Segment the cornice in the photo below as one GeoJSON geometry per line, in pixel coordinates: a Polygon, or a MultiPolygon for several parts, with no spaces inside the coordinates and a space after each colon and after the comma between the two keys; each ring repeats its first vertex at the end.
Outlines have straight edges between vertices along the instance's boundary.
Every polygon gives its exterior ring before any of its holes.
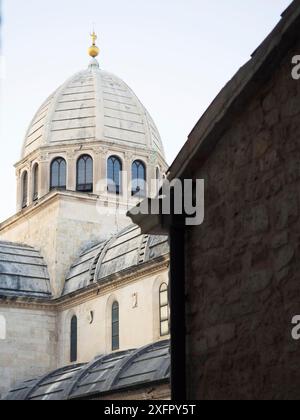
{"type": "MultiPolygon", "coordinates": [[[[131,146],[114,144],[105,140],[95,139],[97,140],[92,141],[82,144],[82,141],[75,141],[70,144],[69,143],[56,145],[57,144],[48,144],[40,147],[36,150],[33,151],[24,158],[15,163],[15,168],[21,167],[29,161],[36,159],[41,155],[46,154],[50,155],[64,151],[66,152],[72,150],[76,152],[77,150],[79,146],[81,150],[85,150],[87,151],[91,149],[104,154],[104,155],[108,153],[118,151],[125,154],[128,153],[133,153],[133,155],[139,154],[145,156],[146,158],[150,156],[154,151],[148,147],[144,146],[137,146],[133,151],[131,146]]],[[[158,151],[157,154],[157,158],[166,164],[164,159],[158,151]]]]}
{"type": "Polygon", "coordinates": [[[17,213],[0,224],[0,231],[4,230],[20,220],[38,212],[43,210],[44,207],[57,201],[61,198],[72,200],[73,199],[80,199],[84,201],[96,202],[98,199],[98,195],[89,194],[89,195],[73,191],[67,191],[51,191],[36,202],[32,204],[25,209],[17,213]]]}

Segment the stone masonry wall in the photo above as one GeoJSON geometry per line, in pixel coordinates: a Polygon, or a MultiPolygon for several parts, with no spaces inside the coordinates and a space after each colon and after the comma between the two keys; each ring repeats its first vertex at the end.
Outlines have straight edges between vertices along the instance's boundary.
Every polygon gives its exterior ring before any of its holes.
{"type": "Polygon", "coordinates": [[[198,178],[204,178],[206,183],[205,221],[203,225],[187,232],[187,302],[189,398],[205,400],[218,399],[300,399],[300,342],[293,341],[291,335],[293,317],[300,314],[300,83],[291,78],[292,57],[300,53],[300,44],[285,56],[282,66],[273,70],[273,75],[261,90],[240,113],[203,166],[196,169],[193,175],[198,178]]]}
{"type": "Polygon", "coordinates": [[[12,388],[26,380],[37,378],[57,368],[57,331],[56,314],[46,311],[15,308],[11,308],[0,305],[0,316],[5,319],[6,327],[5,337],[1,337],[0,342],[0,399],[4,397],[12,388]]]}

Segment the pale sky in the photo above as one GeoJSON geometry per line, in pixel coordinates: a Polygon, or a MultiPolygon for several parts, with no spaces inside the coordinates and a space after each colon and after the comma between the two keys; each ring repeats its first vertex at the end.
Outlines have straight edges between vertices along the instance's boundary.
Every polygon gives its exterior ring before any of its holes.
{"type": "Polygon", "coordinates": [[[15,175],[13,164],[19,160],[25,132],[33,116],[43,101],[69,77],[87,66],[89,61],[86,50],[90,44],[89,34],[94,21],[99,37],[98,43],[102,51],[99,59],[101,68],[114,73],[125,81],[134,91],[152,115],[160,131],[166,150],[168,163],[171,163],[185,142],[190,131],[222,87],[249,58],[251,54],[276,24],[281,14],[292,0],[105,0],[2,0],[3,10],[3,39],[2,60],[5,64],[5,70],[1,72],[1,115],[0,134],[1,142],[0,165],[1,193],[0,222],[15,213],[15,175]]]}

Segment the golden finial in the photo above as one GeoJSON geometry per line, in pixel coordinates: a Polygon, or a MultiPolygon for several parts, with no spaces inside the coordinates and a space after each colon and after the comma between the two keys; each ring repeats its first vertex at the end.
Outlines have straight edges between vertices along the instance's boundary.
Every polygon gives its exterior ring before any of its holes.
{"type": "Polygon", "coordinates": [[[91,35],[92,41],[92,45],[88,50],[89,55],[94,58],[95,58],[99,55],[100,51],[100,50],[96,45],[97,38],[98,38],[94,30],[93,33],[91,35]]]}

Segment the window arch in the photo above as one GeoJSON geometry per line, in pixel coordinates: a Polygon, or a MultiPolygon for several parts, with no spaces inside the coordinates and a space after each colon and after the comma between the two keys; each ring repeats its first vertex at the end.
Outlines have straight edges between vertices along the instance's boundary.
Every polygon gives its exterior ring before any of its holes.
{"type": "Polygon", "coordinates": [[[121,175],[122,167],[122,163],[120,159],[116,156],[112,156],[108,158],[107,167],[107,179],[108,183],[107,188],[108,188],[108,192],[113,193],[118,195],[121,194],[122,190],[122,179],[121,175]]]}
{"type": "Polygon", "coordinates": [[[5,340],[6,338],[6,320],[4,316],[2,315],[0,315],[0,340],[5,340]]]}
{"type": "Polygon", "coordinates": [[[78,159],[77,164],[77,188],[76,186],[77,191],[82,192],[93,192],[93,159],[88,155],[83,155],[78,159]]]}
{"type": "Polygon", "coordinates": [[[66,162],[63,158],[59,157],[55,159],[51,162],[50,187],[51,190],[56,189],[65,190],[66,188],[66,173],[67,167],[66,162]]]}
{"type": "Polygon", "coordinates": [[[169,304],[168,289],[168,285],[164,282],[160,287],[159,295],[160,311],[160,333],[161,337],[169,335],[170,331],[169,324],[169,304]]]}
{"type": "Polygon", "coordinates": [[[112,351],[114,351],[119,350],[120,346],[119,327],[119,303],[115,301],[112,306],[112,351]]]}
{"type": "Polygon", "coordinates": [[[28,173],[29,172],[25,171],[22,176],[22,208],[26,208],[28,204],[28,173]]]}
{"type": "Polygon", "coordinates": [[[78,335],[78,321],[76,316],[73,316],[71,320],[71,324],[70,341],[70,362],[73,363],[77,361],[77,357],[78,335]]]}
{"type": "Polygon", "coordinates": [[[145,164],[141,161],[137,160],[133,162],[132,167],[132,196],[145,197],[146,195],[146,168],[145,164]]]}
{"type": "Polygon", "coordinates": [[[35,164],[33,170],[33,201],[37,201],[38,199],[39,181],[39,165],[37,164],[35,164]]]}

